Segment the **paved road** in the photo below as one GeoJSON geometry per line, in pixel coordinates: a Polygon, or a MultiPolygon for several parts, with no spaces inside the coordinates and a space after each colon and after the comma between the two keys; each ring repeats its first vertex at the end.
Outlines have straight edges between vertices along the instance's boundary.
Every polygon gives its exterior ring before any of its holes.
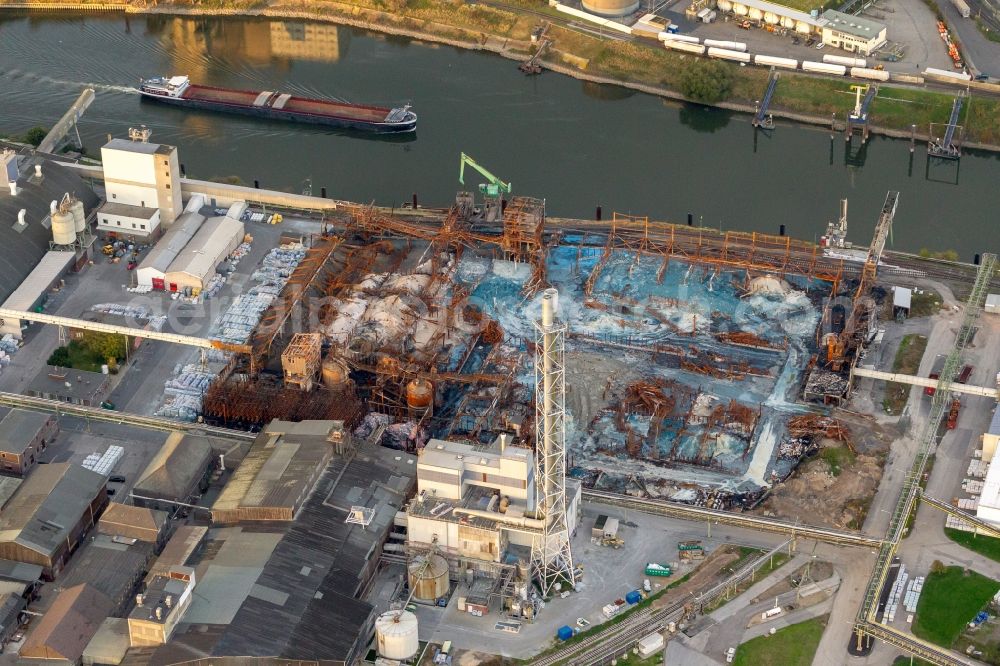
{"type": "MultiPolygon", "coordinates": [[[[962,46],[962,53],[968,66],[978,73],[985,73],[993,77],[1000,77],[1000,43],[991,42],[981,32],[972,18],[963,18],[955,7],[947,0],[937,0],[937,5],[944,16],[948,26],[956,35],[962,46]]],[[[970,1],[970,5],[977,4],[970,1]]]]}

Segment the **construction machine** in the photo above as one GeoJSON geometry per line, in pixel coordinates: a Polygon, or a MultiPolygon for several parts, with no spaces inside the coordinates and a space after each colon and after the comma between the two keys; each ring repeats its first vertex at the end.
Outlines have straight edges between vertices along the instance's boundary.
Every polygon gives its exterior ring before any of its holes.
{"type": "MultiPolygon", "coordinates": [[[[504,200],[504,195],[510,195],[512,191],[512,186],[509,182],[505,182],[480,165],[472,158],[463,152],[461,153],[459,183],[464,185],[464,172],[467,165],[479,172],[488,182],[479,184],[479,189],[484,198],[484,205],[482,213],[482,219],[487,222],[496,222],[502,219],[504,200]]],[[[460,193],[459,198],[463,198],[460,193]]]]}

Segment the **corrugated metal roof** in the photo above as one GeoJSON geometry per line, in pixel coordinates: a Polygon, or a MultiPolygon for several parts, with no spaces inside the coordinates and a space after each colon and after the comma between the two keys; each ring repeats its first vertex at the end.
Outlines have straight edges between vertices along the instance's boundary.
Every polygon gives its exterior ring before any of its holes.
{"type": "Polygon", "coordinates": [[[167,512],[115,502],[111,502],[102,515],[99,521],[99,530],[109,534],[122,534],[121,528],[131,531],[135,529],[159,532],[167,520],[167,512]]]}
{"type": "Polygon", "coordinates": [[[142,473],[132,491],[137,495],[168,499],[182,499],[187,496],[194,486],[203,476],[210,463],[212,454],[211,445],[207,438],[178,432],[172,432],[142,473]]]}
{"type": "Polygon", "coordinates": [[[912,296],[912,289],[896,286],[895,286],[893,288],[893,306],[903,308],[909,310],[911,306],[912,296]]]}
{"type": "Polygon", "coordinates": [[[993,414],[989,428],[988,433],[992,435],[1000,435],[1000,408],[996,408],[993,414]]]}
{"type": "Polygon", "coordinates": [[[4,559],[0,559],[0,580],[5,580],[28,583],[33,583],[37,581],[41,578],[43,571],[43,567],[33,564],[18,562],[4,559]]]}
{"type": "Polygon", "coordinates": [[[59,251],[49,251],[41,259],[32,271],[18,286],[4,302],[3,308],[26,311],[33,307],[42,295],[72,264],[75,258],[75,252],[59,251]]]}
{"type": "Polygon", "coordinates": [[[241,221],[224,216],[216,216],[208,219],[189,242],[181,251],[167,269],[166,273],[182,273],[204,279],[214,273],[217,266],[233,248],[241,242],[245,232],[244,225],[241,221]]]}
{"type": "Polygon", "coordinates": [[[87,584],[82,584],[72,588],[65,590],[58,595],[50,608],[38,622],[20,651],[20,655],[25,658],[64,659],[74,662],[79,660],[85,648],[111,610],[112,603],[106,596],[87,584]]]}
{"type": "Polygon", "coordinates": [[[165,233],[139,265],[137,270],[152,269],[162,274],[166,273],[171,264],[194,236],[205,221],[205,217],[198,213],[192,212],[183,212],[165,233]]]}
{"type": "Polygon", "coordinates": [[[88,213],[96,207],[99,201],[97,195],[72,171],[54,162],[37,158],[22,161],[18,183],[19,193],[13,197],[6,188],[0,192],[0,274],[4,279],[0,281],[0,302],[6,300],[48,251],[52,233],[41,222],[49,216],[50,201],[61,199],[65,193],[70,192],[84,203],[85,209],[88,213]],[[22,209],[26,210],[27,227],[19,231],[15,229],[18,213],[22,209]],[[41,164],[43,177],[40,181],[33,178],[35,162],[41,164]]]}
{"type": "Polygon", "coordinates": [[[14,542],[49,557],[67,540],[72,529],[88,509],[91,502],[104,491],[105,481],[103,476],[77,465],[69,463],[52,463],[36,467],[0,513],[0,542],[14,542]]]}

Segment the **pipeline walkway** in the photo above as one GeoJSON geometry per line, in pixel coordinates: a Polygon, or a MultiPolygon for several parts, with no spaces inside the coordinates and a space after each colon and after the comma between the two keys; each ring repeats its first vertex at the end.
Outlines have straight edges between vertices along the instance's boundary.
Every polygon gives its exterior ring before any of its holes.
{"type": "MultiPolygon", "coordinates": [[[[875,370],[873,369],[856,367],[853,371],[854,377],[862,377],[937,389],[941,380],[924,377],[875,370]]],[[[948,390],[954,393],[961,393],[1000,400],[1000,387],[988,387],[951,383],[948,390]]]]}
{"type": "Polygon", "coordinates": [[[993,524],[983,520],[978,517],[948,503],[928,495],[921,490],[918,494],[918,499],[923,502],[946,513],[946,514],[956,518],[976,528],[977,533],[997,538],[1000,538],[1000,528],[993,524]]]}
{"type": "Polygon", "coordinates": [[[686,520],[707,522],[788,535],[794,538],[807,538],[833,544],[860,547],[879,547],[883,544],[881,539],[858,533],[806,525],[757,516],[701,507],[659,499],[641,498],[590,489],[583,489],[583,499],[650,513],[686,520]]]}
{"type": "Polygon", "coordinates": [[[4,392],[0,392],[0,406],[21,408],[54,413],[58,416],[67,415],[94,421],[99,421],[136,426],[166,431],[183,431],[191,434],[212,436],[249,441],[256,439],[256,433],[211,426],[203,424],[117,411],[94,407],[90,407],[54,400],[4,392]]]}
{"type": "Polygon", "coordinates": [[[964,100],[964,94],[961,94],[953,100],[953,106],[949,120],[943,137],[940,142],[932,140],[928,147],[928,154],[932,156],[948,159],[958,159],[960,156],[960,150],[954,143],[954,138],[964,100]]]}
{"type": "Polygon", "coordinates": [[[778,72],[772,66],[767,87],[764,95],[762,99],[757,105],[756,111],[752,123],[753,127],[768,130],[774,129],[774,124],[773,115],[767,113],[779,78],[778,72]]]}
{"type": "Polygon", "coordinates": [[[38,146],[37,151],[44,153],[55,153],[67,135],[72,131],[76,131],[77,145],[83,146],[79,133],[77,123],[95,99],[95,91],[91,88],[85,88],[77,99],[64,114],[54,125],[38,146]]]}

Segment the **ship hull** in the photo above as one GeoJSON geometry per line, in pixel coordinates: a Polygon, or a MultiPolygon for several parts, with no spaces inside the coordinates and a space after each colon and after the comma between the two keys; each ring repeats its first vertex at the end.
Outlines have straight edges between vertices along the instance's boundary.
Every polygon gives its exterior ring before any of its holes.
{"type": "Polygon", "coordinates": [[[249,116],[268,119],[339,128],[381,134],[398,134],[416,131],[416,116],[397,122],[383,122],[333,115],[309,113],[249,105],[229,103],[210,100],[175,97],[153,93],[146,90],[140,90],[141,96],[145,99],[179,107],[249,116]]]}

